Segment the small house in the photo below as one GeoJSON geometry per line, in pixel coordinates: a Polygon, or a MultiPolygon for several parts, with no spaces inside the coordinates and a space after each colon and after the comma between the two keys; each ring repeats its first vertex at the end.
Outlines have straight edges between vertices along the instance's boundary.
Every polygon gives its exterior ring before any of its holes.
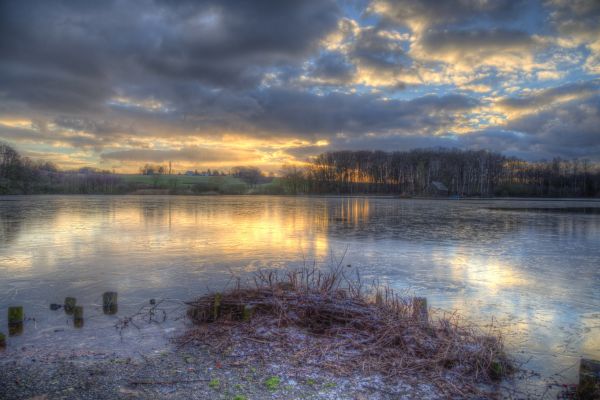
{"type": "Polygon", "coordinates": [[[430,196],[438,197],[439,196],[447,196],[449,195],[449,191],[446,185],[445,186],[442,182],[436,181],[432,181],[427,188],[427,194],[430,196]]]}

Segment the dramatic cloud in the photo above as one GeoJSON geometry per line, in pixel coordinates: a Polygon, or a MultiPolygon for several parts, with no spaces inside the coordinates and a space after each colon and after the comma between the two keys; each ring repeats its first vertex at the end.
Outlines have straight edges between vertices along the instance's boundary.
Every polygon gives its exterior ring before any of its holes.
{"type": "Polygon", "coordinates": [[[532,54],[536,46],[540,46],[539,41],[524,32],[515,30],[473,30],[430,32],[426,33],[413,51],[418,52],[421,58],[428,58],[453,64],[462,64],[470,67],[484,65],[494,66],[504,69],[513,69],[522,66],[523,61],[532,62],[532,54]]]}
{"type": "Polygon", "coordinates": [[[600,74],[600,25],[598,21],[600,18],[600,2],[596,1],[575,1],[554,0],[546,2],[551,10],[551,19],[559,33],[562,44],[566,46],[585,46],[588,52],[585,64],[586,70],[592,73],[600,74]]]}
{"type": "Polygon", "coordinates": [[[525,114],[539,110],[550,105],[555,106],[559,103],[569,102],[569,101],[589,98],[594,95],[600,94],[600,80],[596,79],[591,81],[570,83],[557,87],[546,89],[535,90],[525,95],[517,97],[508,97],[500,100],[496,103],[501,109],[518,114],[525,114]]]}
{"type": "Polygon", "coordinates": [[[599,129],[600,125],[600,94],[585,100],[578,100],[565,104],[560,104],[513,121],[509,123],[507,127],[514,131],[523,133],[532,146],[532,150],[549,158],[556,155],[560,155],[564,157],[592,157],[596,158],[600,151],[599,129]]]}
{"type": "Polygon", "coordinates": [[[513,17],[523,10],[526,2],[517,0],[500,0],[492,1],[470,0],[449,0],[445,1],[429,0],[374,0],[369,8],[372,12],[383,15],[385,19],[406,26],[413,30],[422,30],[434,26],[459,26],[464,23],[469,23],[475,20],[491,21],[506,20],[513,17]]]}
{"type": "Polygon", "coordinates": [[[474,99],[459,95],[436,96],[430,95],[407,101],[382,99],[374,95],[358,95],[333,93],[325,95],[315,95],[310,93],[281,90],[273,90],[259,94],[257,100],[262,111],[248,120],[262,131],[277,132],[307,136],[314,139],[334,135],[348,135],[353,136],[368,132],[411,131],[416,133],[433,134],[450,127],[466,112],[475,107],[478,103],[474,99]]]}
{"type": "Polygon", "coordinates": [[[349,62],[349,61],[343,54],[334,52],[327,52],[317,59],[311,72],[311,76],[326,82],[341,84],[347,83],[351,79],[355,72],[355,66],[349,62]]]}
{"type": "Polygon", "coordinates": [[[60,1],[0,1],[0,140],[8,141],[26,154],[51,158],[65,166],[88,164],[134,171],[141,163],[173,161],[180,170],[195,165],[253,164],[276,171],[281,163],[299,161],[329,149],[401,149],[436,146],[492,149],[533,158],[560,156],[598,158],[599,128],[597,121],[600,65],[600,7],[595,0],[562,1],[386,0],[359,2],[338,0],[244,1],[228,0],[170,1],[158,0],[60,1]]]}

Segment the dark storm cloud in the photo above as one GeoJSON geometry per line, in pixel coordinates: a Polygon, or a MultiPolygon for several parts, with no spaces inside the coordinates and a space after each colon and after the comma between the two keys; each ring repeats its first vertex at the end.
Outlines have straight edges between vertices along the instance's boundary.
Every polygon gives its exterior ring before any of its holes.
{"type": "Polygon", "coordinates": [[[550,159],[554,157],[570,158],[585,158],[600,162],[600,95],[598,91],[598,81],[563,86],[540,92],[537,97],[529,96],[527,101],[536,105],[545,104],[545,108],[516,119],[503,126],[492,127],[463,134],[431,135],[414,134],[411,130],[400,130],[387,134],[357,135],[344,137],[333,137],[327,147],[308,146],[292,149],[288,152],[302,159],[327,151],[343,149],[348,150],[400,150],[435,147],[479,149],[485,149],[497,151],[531,160],[550,159]],[[581,94],[581,90],[591,90],[592,86],[596,91],[574,100],[553,104],[550,99],[560,94],[581,94]]]}
{"type": "MultiPolygon", "coordinates": [[[[29,65],[15,62],[11,64],[5,57],[4,61],[0,61],[0,99],[27,106],[35,110],[60,112],[83,111],[99,111],[102,107],[102,102],[112,94],[113,90],[103,78],[99,77],[94,78],[71,75],[68,70],[64,71],[47,68],[42,65],[29,65]]],[[[4,55],[0,53],[0,59],[4,55]]]]}
{"type": "Polygon", "coordinates": [[[588,98],[557,105],[536,113],[520,118],[509,123],[506,128],[514,131],[521,132],[536,146],[536,151],[551,155],[553,154],[565,157],[588,157],[600,160],[600,94],[588,98]]]}
{"type": "MultiPolygon", "coordinates": [[[[114,118],[65,115],[60,115],[45,123],[43,130],[37,137],[44,142],[62,141],[76,147],[92,146],[96,148],[110,147],[111,143],[141,145],[135,141],[151,136],[169,139],[191,137],[201,131],[204,137],[211,132],[243,130],[246,135],[266,140],[298,138],[313,141],[324,139],[334,140],[335,136],[341,134],[348,139],[357,138],[368,132],[388,132],[421,135],[434,133],[441,129],[450,128],[461,115],[469,112],[480,104],[476,99],[461,95],[425,96],[411,100],[385,100],[374,94],[327,93],[321,95],[306,91],[275,89],[264,89],[245,94],[223,90],[218,92],[199,91],[192,95],[172,99],[174,106],[191,112],[172,119],[163,119],[162,114],[139,117],[137,110],[119,110],[118,114],[110,114],[114,118]],[[60,128],[50,131],[45,127],[51,123],[60,128]]],[[[119,151],[120,159],[125,160],[132,156],[131,160],[136,160],[142,155],[153,161],[164,155],[164,151],[147,150],[141,151],[119,151]]],[[[183,159],[183,153],[171,154],[171,159],[183,159]]],[[[222,151],[221,157],[231,156],[227,151],[222,151]]],[[[104,154],[104,159],[115,158],[104,154]]],[[[12,134],[10,140],[19,137],[12,134]]]]}
{"type": "Polygon", "coordinates": [[[141,0],[132,2],[111,1],[103,2],[66,1],[60,2],[34,1],[2,2],[0,16],[0,72],[3,97],[17,100],[36,108],[63,111],[98,107],[122,85],[138,84],[142,86],[155,80],[192,81],[220,87],[253,86],[260,82],[266,70],[281,63],[299,62],[315,46],[315,42],[337,25],[338,6],[331,1],[257,1],[253,2],[217,1],[169,2],[141,0]]]}
{"type": "Polygon", "coordinates": [[[134,133],[136,129],[132,126],[123,126],[109,120],[103,119],[92,119],[88,117],[78,117],[59,115],[52,121],[56,124],[64,128],[77,131],[83,131],[99,135],[109,135],[126,132],[127,133],[134,133]]]}
{"type": "MultiPolygon", "coordinates": [[[[214,91],[208,90],[197,90],[170,98],[170,102],[179,112],[168,124],[178,131],[188,131],[187,135],[194,135],[194,127],[205,132],[243,130],[252,136],[261,138],[294,137],[313,139],[328,137],[340,133],[351,135],[382,131],[407,131],[432,132],[451,124],[462,114],[470,111],[479,105],[478,100],[464,95],[449,95],[441,96],[429,95],[410,100],[381,99],[377,94],[358,94],[333,92],[322,94],[292,89],[267,88],[245,93],[227,90],[214,91]]],[[[59,123],[78,128],[115,130],[124,125],[97,121],[63,118],[59,123]]],[[[159,115],[153,124],[166,122],[159,115]]],[[[121,110],[123,117],[131,111],[121,110]]],[[[137,131],[143,134],[144,130],[138,127],[137,131]]]]}
{"type": "Polygon", "coordinates": [[[342,83],[349,81],[355,72],[356,68],[352,63],[350,63],[346,56],[340,53],[334,52],[327,52],[319,57],[315,62],[312,70],[311,71],[311,76],[322,79],[342,83]]]}
{"type": "Polygon", "coordinates": [[[369,132],[392,131],[411,131],[431,134],[436,130],[452,124],[459,114],[470,111],[478,105],[478,101],[467,96],[459,95],[436,96],[432,95],[425,96],[408,101],[382,99],[375,95],[367,94],[359,95],[355,94],[331,93],[324,95],[316,95],[311,93],[286,90],[272,90],[258,94],[257,99],[261,112],[252,116],[248,121],[258,128],[271,132],[293,133],[313,138],[343,133],[353,135],[369,132]]]}
{"type": "Polygon", "coordinates": [[[244,2],[236,1],[216,1],[190,2],[184,6],[169,9],[170,14],[166,19],[177,24],[167,34],[163,35],[155,51],[143,53],[142,62],[159,72],[170,76],[174,75],[188,77],[226,86],[233,84],[256,84],[262,76],[262,67],[298,60],[314,45],[316,40],[337,26],[338,8],[332,1],[295,1],[273,1],[244,2]]]}
{"type": "Polygon", "coordinates": [[[206,147],[179,147],[188,139],[200,139],[193,143],[219,143],[227,134],[259,140],[263,154],[280,150],[268,147],[269,140],[290,144],[286,152],[301,158],[327,149],[402,149],[434,146],[484,148],[536,156],[554,153],[562,156],[599,154],[598,92],[600,84],[593,71],[600,72],[599,8],[597,0],[550,0],[543,3],[511,0],[401,0],[360,3],[363,13],[348,12],[348,3],[331,0],[247,1],[224,0],[172,1],[161,0],[51,1],[0,1],[0,137],[17,142],[77,148],[88,157],[127,162],[177,160],[189,162],[256,157],[252,152],[206,147]],[[554,86],[541,89],[540,75],[559,77],[554,86]],[[479,81],[489,88],[484,96],[474,90],[463,95],[479,81]],[[490,120],[507,120],[498,126],[490,126],[490,120]],[[510,96],[514,89],[525,95],[510,96]],[[175,149],[165,149],[171,141],[175,149]]]}
{"type": "Polygon", "coordinates": [[[351,45],[350,56],[353,60],[364,66],[382,69],[394,69],[399,70],[410,63],[410,59],[405,53],[402,42],[390,37],[386,37],[378,27],[374,27],[368,29],[362,30],[351,45]]]}
{"type": "Polygon", "coordinates": [[[576,34],[593,35],[600,31],[600,25],[598,22],[600,19],[600,2],[596,0],[581,0],[577,1],[569,0],[546,0],[545,5],[551,10],[550,17],[555,26],[563,33],[570,34],[576,34]]]}
{"type": "Polygon", "coordinates": [[[531,59],[546,48],[547,44],[533,32],[541,6],[537,1],[532,2],[509,0],[488,1],[472,0],[450,0],[446,1],[424,0],[393,0],[375,0],[369,11],[383,20],[379,25],[394,29],[409,30],[412,34],[412,41],[408,55],[418,62],[438,62],[450,69],[455,65],[459,66],[462,73],[476,73],[478,67],[498,67],[505,70],[509,66],[518,68],[531,68],[531,59]]]}
{"type": "Polygon", "coordinates": [[[573,100],[565,103],[554,104],[511,121],[505,125],[472,132],[454,138],[456,146],[462,148],[489,149],[524,158],[536,160],[543,159],[551,159],[555,157],[569,158],[585,158],[600,162],[600,95],[597,94],[586,98],[573,100]]]}
{"type": "Polygon", "coordinates": [[[550,11],[550,21],[558,33],[566,42],[570,41],[572,45],[585,45],[589,53],[588,53],[585,65],[586,69],[591,72],[596,74],[600,74],[600,22],[600,1],[594,0],[581,0],[577,1],[559,0],[548,0],[545,4],[550,11]]]}

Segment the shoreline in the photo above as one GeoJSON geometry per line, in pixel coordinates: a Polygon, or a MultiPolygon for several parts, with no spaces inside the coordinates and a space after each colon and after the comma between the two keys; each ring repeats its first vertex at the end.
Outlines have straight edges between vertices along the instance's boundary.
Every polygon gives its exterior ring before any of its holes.
{"type": "MultiPolygon", "coordinates": [[[[280,277],[275,273],[256,273],[256,286],[237,287],[221,293],[210,294],[185,302],[187,319],[177,310],[168,319],[183,321],[170,330],[165,347],[124,356],[114,351],[93,349],[100,344],[75,347],[68,344],[25,345],[10,349],[0,361],[0,398],[10,400],[141,398],[176,399],[354,399],[439,399],[451,397],[470,398],[494,398],[500,384],[512,375],[513,364],[506,354],[500,337],[452,319],[430,319],[426,298],[402,298],[386,287],[362,288],[359,281],[346,280],[341,264],[327,272],[306,268],[287,272],[280,277]],[[241,315],[238,301],[244,304],[241,315]]],[[[161,326],[159,315],[167,316],[160,300],[153,300],[133,314],[119,318],[114,327],[122,339],[125,332],[142,334],[141,327],[161,326]]]]}
{"type": "Polygon", "coordinates": [[[90,193],[86,194],[80,193],[37,193],[33,194],[0,194],[0,201],[5,201],[9,198],[40,197],[92,197],[96,196],[103,197],[205,197],[243,197],[304,198],[357,198],[380,199],[407,200],[442,201],[454,202],[475,201],[508,201],[517,202],[521,201],[564,202],[562,201],[600,203],[600,198],[596,197],[567,197],[563,198],[559,197],[462,197],[458,198],[446,197],[423,197],[421,196],[409,197],[394,195],[376,194],[298,194],[260,194],[256,193],[234,194],[206,193],[173,194],[163,193],[159,194],[147,193],[90,193]]]}
{"type": "Polygon", "coordinates": [[[60,354],[18,358],[11,357],[0,360],[0,398],[8,400],[37,399],[134,399],[138,398],[175,399],[225,399],[229,400],[274,399],[353,399],[357,400],[418,399],[439,399],[444,397],[429,382],[386,382],[379,376],[356,375],[341,377],[313,367],[267,362],[257,359],[247,363],[227,354],[217,354],[208,347],[188,346],[179,348],[171,344],[169,350],[151,354],[142,354],[134,358],[121,356],[108,352],[87,351],[83,353],[60,354]]]}

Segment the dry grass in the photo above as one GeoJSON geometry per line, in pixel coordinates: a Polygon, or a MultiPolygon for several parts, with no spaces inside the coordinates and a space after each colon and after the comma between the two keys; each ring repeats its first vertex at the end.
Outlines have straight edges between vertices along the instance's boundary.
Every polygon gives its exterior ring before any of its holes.
{"type": "Polygon", "coordinates": [[[480,393],[481,385],[499,380],[512,370],[500,337],[468,325],[455,315],[429,319],[415,299],[398,296],[391,289],[374,286],[366,288],[358,276],[348,279],[344,273],[344,267],[339,266],[328,272],[307,268],[280,274],[269,272],[258,272],[252,285],[239,285],[227,292],[203,296],[189,303],[188,315],[197,325],[180,339],[180,343],[199,342],[221,350],[234,348],[244,354],[260,354],[261,358],[282,357],[287,361],[315,365],[342,374],[380,374],[385,377],[431,383],[444,395],[465,397],[480,393]]]}

